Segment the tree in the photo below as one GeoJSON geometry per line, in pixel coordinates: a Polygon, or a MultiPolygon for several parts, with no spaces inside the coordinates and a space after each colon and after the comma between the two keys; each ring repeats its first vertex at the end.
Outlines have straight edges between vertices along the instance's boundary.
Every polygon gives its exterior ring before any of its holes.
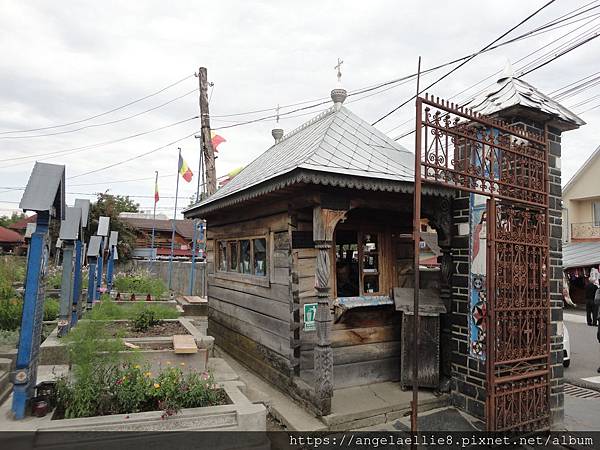
{"type": "Polygon", "coordinates": [[[7,227],[27,217],[25,213],[19,212],[13,212],[10,216],[4,215],[0,216],[0,226],[5,227],[7,227]]]}
{"type": "Polygon", "coordinates": [[[119,214],[123,212],[139,212],[139,204],[131,200],[129,196],[114,195],[106,193],[99,193],[95,202],[91,204],[90,217],[90,223],[88,227],[88,234],[91,235],[95,234],[98,226],[100,216],[106,216],[110,218],[110,230],[119,232],[118,254],[120,260],[125,260],[130,258],[134,245],[136,236],[135,229],[120,219],[119,214]]]}

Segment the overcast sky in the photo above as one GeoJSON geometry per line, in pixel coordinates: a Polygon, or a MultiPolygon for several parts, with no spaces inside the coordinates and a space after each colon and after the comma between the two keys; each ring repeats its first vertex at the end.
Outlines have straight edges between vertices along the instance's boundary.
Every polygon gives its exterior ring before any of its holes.
{"type": "MultiPolygon", "coordinates": [[[[272,112],[230,117],[222,116],[323,98],[337,85],[335,66],[338,57],[344,59],[342,85],[350,91],[414,73],[419,55],[424,69],[479,50],[547,2],[507,0],[500,2],[463,1],[441,2],[357,1],[201,1],[64,1],[0,1],[0,131],[27,130],[78,121],[141,98],[188,76],[186,80],[157,95],[116,112],[70,126],[34,132],[0,135],[0,214],[16,209],[23,191],[7,189],[25,185],[36,158],[12,159],[89,146],[148,131],[193,117],[199,113],[197,93],[182,96],[198,87],[194,73],[200,65],[208,68],[209,80],[214,83],[210,105],[213,128],[268,115],[272,112]],[[180,97],[172,103],[129,120],[51,136],[22,139],[23,136],[61,132],[121,119],[180,97]]],[[[77,175],[144,153],[191,134],[201,128],[197,119],[120,142],[48,156],[37,156],[37,160],[66,165],[67,179],[68,202],[100,191],[134,196],[144,209],[151,209],[155,169],[159,171],[160,212],[172,215],[177,167],[177,146],[197,176],[199,143],[192,137],[144,157],[92,175],[77,175]],[[142,177],[145,181],[121,182],[142,177]]],[[[494,80],[509,58],[517,74],[526,63],[579,35],[600,29],[600,15],[482,54],[430,90],[448,99],[490,75],[490,79],[454,99],[464,101],[494,80]],[[519,63],[520,59],[539,49],[535,54],[519,63]]],[[[600,37],[522,78],[547,94],[599,70],[600,37]]],[[[248,163],[271,145],[274,119],[218,131],[228,141],[220,146],[217,176],[248,163]]],[[[563,135],[563,185],[599,144],[600,107],[581,115],[587,125],[563,135]]],[[[413,82],[353,102],[347,101],[347,106],[370,123],[415,93],[413,82]]],[[[509,36],[516,36],[591,2],[558,0],[509,36]]],[[[412,102],[376,126],[393,137],[413,128],[414,109],[412,102]]],[[[288,132],[318,113],[323,106],[300,116],[282,118],[279,125],[288,132]]],[[[568,108],[598,94],[598,86],[563,101],[568,108]]],[[[180,207],[196,192],[196,178],[190,183],[180,183],[180,207]]],[[[600,97],[574,109],[576,113],[600,104],[600,97]]],[[[446,73],[444,68],[423,78],[423,85],[446,73]]],[[[412,150],[412,136],[399,141],[412,150]]],[[[600,8],[585,15],[600,13],[600,8]]]]}

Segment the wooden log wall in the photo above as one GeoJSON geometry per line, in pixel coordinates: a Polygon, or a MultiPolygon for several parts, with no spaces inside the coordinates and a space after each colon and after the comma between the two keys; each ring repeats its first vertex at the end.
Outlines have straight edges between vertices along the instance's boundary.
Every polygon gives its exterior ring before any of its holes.
{"type": "MultiPolygon", "coordinates": [[[[394,307],[361,308],[347,312],[341,322],[332,325],[331,343],[333,350],[334,374],[334,384],[336,388],[367,384],[374,382],[400,380],[400,345],[401,315],[395,311],[394,307]]],[[[304,331],[302,326],[304,322],[304,304],[318,302],[314,286],[317,250],[313,248],[292,249],[292,296],[298,300],[298,323],[300,342],[300,358],[299,363],[300,375],[308,384],[312,383],[314,360],[313,349],[317,331],[304,331]]],[[[312,215],[307,211],[298,211],[294,219],[295,230],[302,231],[312,230],[312,215]]]]}
{"type": "Polygon", "coordinates": [[[288,215],[286,211],[265,217],[221,225],[207,226],[207,249],[209,266],[208,295],[209,314],[208,333],[215,337],[216,344],[248,366],[267,378],[280,385],[289,385],[292,374],[290,334],[290,311],[291,297],[290,274],[290,244],[288,215]],[[267,237],[268,247],[268,279],[254,283],[252,277],[215,271],[215,243],[220,239],[233,239],[263,235],[267,237]]]}

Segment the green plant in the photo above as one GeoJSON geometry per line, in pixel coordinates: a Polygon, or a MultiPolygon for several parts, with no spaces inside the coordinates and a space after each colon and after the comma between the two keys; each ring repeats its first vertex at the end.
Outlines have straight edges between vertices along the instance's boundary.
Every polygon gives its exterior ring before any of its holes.
{"type": "Polygon", "coordinates": [[[0,329],[5,330],[13,331],[18,329],[20,325],[21,321],[22,313],[22,301],[13,297],[12,299],[0,299],[0,329]]]}
{"type": "Polygon", "coordinates": [[[13,283],[21,283],[24,281],[25,271],[25,260],[26,259],[14,256],[2,256],[0,259],[0,299],[6,299],[15,296],[15,291],[13,287],[13,283]]]}
{"type": "Polygon", "coordinates": [[[156,320],[173,319],[179,317],[179,312],[173,308],[163,305],[158,302],[145,302],[130,304],[125,303],[117,304],[106,294],[101,297],[101,301],[95,305],[91,313],[85,317],[94,320],[133,320],[144,311],[152,311],[156,320]]]}
{"type": "Polygon", "coordinates": [[[145,309],[140,311],[133,320],[134,328],[135,331],[143,332],[148,330],[151,327],[155,325],[159,322],[156,317],[154,311],[150,309],[145,309]]]}
{"type": "Polygon", "coordinates": [[[57,401],[59,409],[63,411],[66,418],[87,417],[101,415],[131,413],[146,411],[163,410],[163,418],[175,414],[183,408],[190,408],[217,405],[228,403],[224,392],[214,381],[212,374],[206,372],[199,374],[194,372],[186,374],[178,367],[169,367],[154,376],[147,366],[130,363],[112,366],[108,376],[87,381],[75,380],[63,377],[57,381],[57,401]]]}
{"type": "Polygon", "coordinates": [[[114,280],[114,286],[118,291],[123,292],[149,294],[155,298],[161,298],[167,291],[167,287],[163,281],[146,272],[141,272],[128,274],[122,273],[117,275],[114,280]]]}
{"type": "Polygon", "coordinates": [[[183,408],[206,406],[226,403],[227,398],[223,390],[216,385],[211,374],[207,373],[200,375],[196,373],[184,374],[179,367],[169,367],[154,376],[147,366],[136,364],[137,353],[120,351],[124,348],[122,339],[111,339],[104,328],[104,324],[97,321],[82,321],[65,339],[72,368],[72,376],[58,377],[56,389],[57,406],[65,418],[74,418],[157,410],[164,410],[163,416],[171,415],[183,408]]]}
{"type": "Polygon", "coordinates": [[[82,321],[64,338],[68,349],[69,361],[72,366],[73,380],[63,376],[57,380],[57,402],[64,412],[65,417],[85,417],[112,413],[112,393],[110,389],[118,373],[120,364],[128,364],[136,353],[119,353],[124,348],[122,340],[118,338],[110,338],[101,322],[89,321],[82,321]]]}
{"type": "Polygon", "coordinates": [[[12,349],[16,347],[18,343],[19,337],[19,330],[4,330],[0,329],[0,348],[5,348],[12,349]]]}
{"type": "Polygon", "coordinates": [[[61,288],[62,280],[62,271],[57,268],[51,268],[48,273],[46,277],[46,286],[52,289],[59,289],[61,288]]]}
{"type": "Polygon", "coordinates": [[[60,307],[60,302],[56,299],[50,298],[46,298],[44,304],[44,308],[43,321],[53,321],[57,319],[59,315],[60,307]]]}
{"type": "MultiPolygon", "coordinates": [[[[0,299],[0,329],[13,331],[18,329],[21,325],[23,301],[20,299],[13,298],[11,299],[0,299]]],[[[57,319],[59,314],[59,301],[51,298],[47,298],[44,303],[43,321],[52,321],[57,319]]]]}

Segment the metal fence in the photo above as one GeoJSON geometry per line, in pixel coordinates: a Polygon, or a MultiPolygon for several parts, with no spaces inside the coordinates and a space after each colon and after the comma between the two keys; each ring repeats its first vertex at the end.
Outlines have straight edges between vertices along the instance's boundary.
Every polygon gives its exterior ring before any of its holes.
{"type": "MultiPolygon", "coordinates": [[[[201,296],[203,298],[206,294],[206,262],[196,262],[194,279],[195,280],[191,295],[190,293],[191,261],[173,261],[173,274],[172,285],[173,289],[176,294],[201,296]]],[[[131,260],[117,266],[117,272],[140,271],[150,270],[153,275],[163,280],[166,285],[168,284],[169,261],[156,261],[152,262],[145,260],[131,260]]]]}

